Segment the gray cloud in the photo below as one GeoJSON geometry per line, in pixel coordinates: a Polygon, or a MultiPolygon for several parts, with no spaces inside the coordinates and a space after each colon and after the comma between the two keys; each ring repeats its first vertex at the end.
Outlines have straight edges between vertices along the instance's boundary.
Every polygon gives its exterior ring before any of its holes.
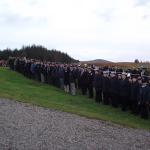
{"type": "Polygon", "coordinates": [[[37,18],[30,16],[25,16],[25,17],[18,14],[12,14],[8,13],[6,14],[5,12],[4,14],[0,14],[0,23],[7,26],[13,25],[14,26],[26,25],[24,26],[28,25],[32,25],[37,24],[39,25],[37,26],[47,24],[47,19],[43,17],[39,17],[37,18]]]}
{"type": "Polygon", "coordinates": [[[144,6],[148,4],[150,1],[148,0],[136,0],[136,5],[144,6]]]}

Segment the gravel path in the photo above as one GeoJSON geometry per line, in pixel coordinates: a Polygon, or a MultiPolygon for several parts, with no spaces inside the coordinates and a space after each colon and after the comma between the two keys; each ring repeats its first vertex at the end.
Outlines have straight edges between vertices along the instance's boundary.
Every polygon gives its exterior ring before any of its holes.
{"type": "Polygon", "coordinates": [[[45,109],[40,107],[32,106],[28,104],[24,104],[17,102],[8,100],[0,99],[0,150],[54,150],[100,150],[98,149],[107,150],[150,150],[150,132],[142,130],[129,129],[116,125],[101,121],[90,119],[67,113],[49,109],[45,109]]]}

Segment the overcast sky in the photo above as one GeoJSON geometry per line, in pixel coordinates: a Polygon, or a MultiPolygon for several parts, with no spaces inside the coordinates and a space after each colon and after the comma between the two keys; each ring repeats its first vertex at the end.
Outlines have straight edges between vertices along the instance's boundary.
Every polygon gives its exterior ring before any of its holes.
{"type": "Polygon", "coordinates": [[[67,53],[73,57],[80,60],[103,59],[114,61],[133,61],[136,57],[140,60],[150,60],[150,0],[0,0],[0,49],[9,48],[21,48],[22,45],[35,44],[43,45],[49,49],[57,49],[67,53]]]}

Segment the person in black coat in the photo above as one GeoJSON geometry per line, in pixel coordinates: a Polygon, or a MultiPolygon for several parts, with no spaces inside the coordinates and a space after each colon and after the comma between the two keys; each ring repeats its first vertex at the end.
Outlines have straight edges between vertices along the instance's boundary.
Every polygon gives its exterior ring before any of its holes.
{"type": "Polygon", "coordinates": [[[35,66],[35,73],[36,79],[37,81],[41,81],[41,66],[40,62],[37,62],[35,66]]]}
{"type": "Polygon", "coordinates": [[[142,80],[143,83],[140,89],[140,96],[139,100],[140,106],[140,112],[141,118],[148,119],[149,114],[149,110],[150,98],[150,87],[148,85],[148,81],[146,77],[145,76],[142,80]]]}
{"type": "Polygon", "coordinates": [[[122,77],[123,76],[119,73],[117,73],[118,85],[116,86],[118,86],[117,99],[118,106],[122,105],[121,104],[121,98],[120,89],[122,77]]]}
{"type": "Polygon", "coordinates": [[[89,98],[93,98],[93,94],[94,96],[93,91],[93,83],[95,74],[94,76],[95,73],[91,70],[88,70],[88,88],[89,98]]]}
{"type": "Polygon", "coordinates": [[[135,75],[132,75],[132,81],[130,91],[131,89],[130,94],[130,98],[131,104],[130,102],[131,106],[131,112],[136,115],[138,115],[138,101],[140,89],[140,83],[139,85],[137,78],[139,78],[135,75]]]}
{"type": "Polygon", "coordinates": [[[96,95],[95,99],[97,103],[103,102],[102,101],[102,71],[98,70],[95,71],[94,84],[96,95]]]}
{"type": "Polygon", "coordinates": [[[69,67],[65,67],[64,70],[64,88],[65,92],[69,93],[70,77],[70,68],[69,67]]]}
{"type": "Polygon", "coordinates": [[[75,87],[76,77],[74,72],[74,68],[72,67],[70,67],[69,79],[70,85],[69,84],[70,90],[71,95],[76,95],[76,85],[75,87]]]}
{"type": "Polygon", "coordinates": [[[119,83],[117,76],[115,72],[111,72],[110,85],[110,93],[111,103],[113,107],[118,107],[118,97],[119,83]]]}
{"type": "Polygon", "coordinates": [[[110,82],[109,75],[109,71],[104,71],[103,73],[104,75],[102,79],[102,85],[103,97],[103,101],[105,105],[108,105],[109,103],[109,99],[110,95],[109,90],[110,92],[110,82]]]}
{"type": "Polygon", "coordinates": [[[51,69],[53,69],[51,71],[51,75],[52,85],[56,86],[57,88],[57,81],[58,83],[57,78],[57,69],[56,65],[53,65],[51,69]]]}
{"type": "Polygon", "coordinates": [[[83,69],[85,70],[82,70],[81,74],[80,81],[81,86],[82,94],[85,95],[87,94],[88,84],[89,79],[88,78],[88,73],[87,69],[83,69]]]}
{"type": "Polygon", "coordinates": [[[122,111],[126,111],[129,103],[129,99],[130,89],[129,79],[128,81],[127,74],[126,73],[122,73],[122,80],[120,82],[120,91],[121,101],[121,105],[122,111]]]}

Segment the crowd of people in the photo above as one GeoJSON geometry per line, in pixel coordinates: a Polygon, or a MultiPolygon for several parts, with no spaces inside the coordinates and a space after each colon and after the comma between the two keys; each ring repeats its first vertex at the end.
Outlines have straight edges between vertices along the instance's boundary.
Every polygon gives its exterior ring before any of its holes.
{"type": "Polygon", "coordinates": [[[63,64],[59,63],[45,62],[34,60],[29,60],[25,58],[10,58],[8,62],[10,69],[18,72],[29,78],[36,80],[40,82],[50,84],[62,89],[62,90],[73,95],[76,95],[76,91],[79,90],[81,91],[83,95],[87,95],[91,98],[94,98],[97,103],[102,103],[105,105],[112,105],[112,107],[121,107],[122,111],[131,111],[132,114],[138,115],[145,119],[149,119],[150,105],[150,78],[144,74],[141,70],[130,70],[125,72],[121,69],[114,69],[106,67],[100,68],[101,67],[92,66],[88,67],[87,65],[81,66],[77,64],[63,64]]]}

